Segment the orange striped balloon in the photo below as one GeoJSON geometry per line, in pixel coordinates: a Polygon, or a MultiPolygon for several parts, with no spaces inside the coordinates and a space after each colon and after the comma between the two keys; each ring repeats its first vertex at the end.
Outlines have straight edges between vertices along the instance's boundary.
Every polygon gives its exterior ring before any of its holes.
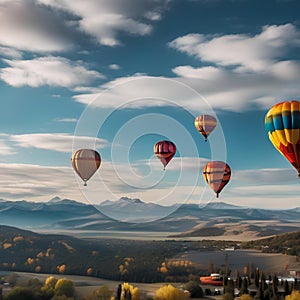
{"type": "Polygon", "coordinates": [[[194,124],[196,128],[203,136],[206,142],[208,137],[215,128],[217,124],[217,121],[213,116],[209,115],[200,115],[195,118],[194,124]]]}
{"type": "Polygon", "coordinates": [[[76,151],[73,155],[71,160],[72,164],[72,166],[75,171],[84,182],[84,186],[88,185],[87,184],[87,181],[91,178],[98,169],[100,166],[101,162],[101,158],[100,154],[96,151],[91,149],[81,149],[76,151]]]}
{"type": "Polygon", "coordinates": [[[203,170],[203,174],[204,178],[207,183],[216,194],[217,199],[218,198],[220,193],[225,186],[229,181],[231,176],[231,170],[229,166],[229,165],[224,162],[220,161],[212,161],[207,163],[203,170]]]}

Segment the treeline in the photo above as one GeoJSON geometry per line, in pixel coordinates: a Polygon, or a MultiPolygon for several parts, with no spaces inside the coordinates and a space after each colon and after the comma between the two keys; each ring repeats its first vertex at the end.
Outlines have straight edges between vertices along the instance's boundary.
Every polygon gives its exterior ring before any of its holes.
{"type": "Polygon", "coordinates": [[[295,232],[277,235],[273,237],[246,242],[241,243],[240,247],[243,248],[258,249],[270,253],[280,253],[300,257],[300,230],[295,232]]]}
{"type": "Polygon", "coordinates": [[[177,254],[187,251],[205,251],[223,249],[227,247],[255,248],[264,249],[269,252],[280,252],[293,255],[299,255],[300,242],[300,232],[281,235],[267,239],[238,244],[238,242],[216,241],[141,241],[114,239],[86,240],[60,235],[42,235],[5,226],[0,226],[0,270],[11,271],[21,271],[37,273],[84,275],[119,281],[152,283],[153,282],[166,282],[187,281],[190,275],[199,276],[212,272],[208,262],[207,268],[203,270],[196,264],[187,260],[173,259],[177,254]]]}
{"type": "Polygon", "coordinates": [[[190,297],[195,298],[203,297],[203,291],[198,282],[190,281],[182,288],[177,288],[170,284],[163,285],[154,292],[154,295],[150,295],[136,287],[126,282],[120,283],[114,291],[105,286],[100,286],[97,288],[91,288],[84,296],[76,290],[76,286],[72,281],[67,278],[56,279],[55,277],[50,276],[43,282],[35,278],[23,282],[17,283],[17,274],[12,273],[4,279],[9,282],[11,287],[10,290],[3,293],[2,289],[0,284],[0,299],[7,300],[88,300],[148,300],[152,299],[159,300],[185,300],[190,297]]]}
{"type": "MultiPolygon", "coordinates": [[[[171,284],[167,284],[163,285],[151,294],[144,291],[140,291],[138,287],[132,285],[126,282],[121,283],[113,290],[104,285],[97,288],[91,287],[84,296],[78,292],[74,283],[67,278],[57,279],[51,275],[43,282],[35,278],[31,279],[26,282],[16,283],[17,275],[12,273],[5,280],[10,283],[11,289],[3,293],[0,285],[0,299],[3,300],[94,300],[186,300],[189,298],[203,298],[211,295],[211,291],[208,287],[204,291],[196,278],[192,279],[179,288],[171,284]]],[[[221,300],[232,300],[237,296],[236,291],[238,289],[238,295],[240,300],[252,300],[256,299],[265,300],[300,300],[299,284],[296,282],[289,284],[286,280],[283,284],[279,282],[275,274],[268,283],[264,273],[257,269],[254,280],[247,277],[238,278],[234,281],[228,277],[224,277],[224,283],[221,300]],[[251,293],[249,287],[251,284],[257,288],[255,294],[251,293]]]]}
{"type": "Polygon", "coordinates": [[[86,240],[60,235],[42,235],[9,227],[6,231],[4,225],[0,230],[0,269],[8,271],[20,271],[41,273],[62,274],[85,275],[114,280],[149,283],[154,282],[169,281],[169,282],[186,280],[189,274],[200,275],[208,270],[201,270],[195,265],[183,260],[172,260],[171,258],[185,251],[205,251],[218,249],[235,244],[226,242],[208,241],[195,242],[173,241],[139,241],[115,239],[86,240]]]}

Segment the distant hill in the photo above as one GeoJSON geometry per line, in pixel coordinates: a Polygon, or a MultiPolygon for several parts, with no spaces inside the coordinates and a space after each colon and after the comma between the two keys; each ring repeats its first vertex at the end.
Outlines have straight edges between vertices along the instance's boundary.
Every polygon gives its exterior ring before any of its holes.
{"type": "MultiPolygon", "coordinates": [[[[167,280],[172,273],[172,279],[176,280],[177,273],[181,281],[184,273],[187,279],[190,274],[197,275],[201,272],[207,273],[209,259],[205,259],[193,266],[187,265],[185,271],[182,264],[169,264],[168,268],[174,273],[159,272],[163,262],[177,260],[185,262],[187,253],[207,256],[209,254],[216,259],[224,258],[225,252],[221,250],[227,247],[239,248],[240,242],[212,241],[207,240],[199,241],[176,241],[172,240],[166,241],[150,241],[102,238],[103,239],[80,239],[70,236],[58,234],[40,234],[9,226],[0,225],[0,267],[2,271],[22,271],[34,273],[85,275],[120,281],[143,282],[161,282],[167,280]],[[180,267],[180,271],[176,270],[176,265],[180,267]]],[[[271,239],[242,244],[244,248],[260,247],[258,243],[269,246],[271,251],[276,253],[276,247],[296,246],[300,244],[300,231],[286,235],[277,236],[271,239]]],[[[233,252],[240,252],[239,257],[243,259],[240,263],[241,269],[246,264],[251,262],[256,266],[260,267],[265,256],[258,251],[251,252],[247,257],[248,261],[244,259],[243,250],[233,252]]],[[[274,271],[278,272],[282,270],[282,265],[274,271]]]]}
{"type": "Polygon", "coordinates": [[[167,237],[221,237],[225,239],[242,240],[268,236],[298,230],[300,223],[299,208],[284,210],[263,209],[235,206],[220,202],[212,202],[203,207],[193,204],[188,204],[164,206],[153,203],[146,203],[138,199],[123,197],[116,201],[107,200],[95,206],[78,202],[74,200],[56,197],[46,202],[12,201],[0,200],[0,224],[37,231],[64,232],[93,232],[97,233],[106,231],[135,232],[165,232],[167,237]]]}
{"type": "Polygon", "coordinates": [[[241,244],[241,248],[252,248],[250,249],[256,248],[260,250],[263,249],[264,252],[271,253],[280,253],[297,256],[300,256],[300,230],[297,231],[283,234],[282,234],[267,238],[245,242],[241,244]]]}

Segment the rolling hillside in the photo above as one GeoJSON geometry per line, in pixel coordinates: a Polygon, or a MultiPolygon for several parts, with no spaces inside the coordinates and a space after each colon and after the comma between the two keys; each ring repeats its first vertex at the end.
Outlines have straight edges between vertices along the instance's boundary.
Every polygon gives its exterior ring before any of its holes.
{"type": "Polygon", "coordinates": [[[300,224],[299,209],[275,210],[259,209],[235,206],[219,202],[212,202],[201,208],[195,204],[188,204],[169,206],[163,206],[152,203],[145,203],[138,199],[122,198],[117,201],[106,201],[96,206],[77,202],[73,200],[56,198],[44,203],[39,203],[24,201],[10,201],[0,200],[0,224],[18,227],[39,232],[49,232],[73,234],[77,235],[83,232],[92,232],[100,236],[100,232],[110,231],[127,232],[142,232],[146,234],[152,232],[165,232],[165,237],[178,238],[199,237],[217,237],[238,240],[248,240],[297,230],[300,224]],[[112,214],[115,218],[110,217],[112,214]]]}

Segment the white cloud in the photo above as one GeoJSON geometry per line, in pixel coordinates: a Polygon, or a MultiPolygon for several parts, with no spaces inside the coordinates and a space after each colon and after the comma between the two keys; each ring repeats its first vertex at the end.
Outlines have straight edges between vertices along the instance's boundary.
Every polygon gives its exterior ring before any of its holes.
{"type": "MultiPolygon", "coordinates": [[[[137,35],[148,35],[152,30],[152,23],[161,19],[162,13],[166,10],[169,0],[146,1],[134,0],[123,1],[89,0],[83,2],[79,0],[68,1],[62,0],[17,0],[15,1],[5,0],[0,1],[0,45],[11,48],[23,51],[28,51],[40,53],[48,53],[66,51],[75,47],[78,43],[78,37],[83,38],[87,36],[92,37],[99,44],[110,46],[115,46],[121,44],[119,36],[122,33],[137,35]]],[[[6,56],[12,57],[16,55],[6,49],[6,56]]]]}
{"type": "Polygon", "coordinates": [[[88,94],[88,89],[81,89],[82,94],[78,94],[73,97],[75,101],[82,103],[100,107],[116,108],[121,106],[128,107],[144,107],[157,105],[162,106],[168,104],[164,101],[167,100],[175,104],[194,111],[204,110],[209,106],[213,109],[219,109],[233,111],[242,111],[246,109],[257,108],[266,109],[277,102],[284,100],[295,99],[300,93],[300,87],[298,83],[298,79],[300,75],[300,63],[293,61],[284,61],[272,64],[268,72],[253,73],[251,72],[241,73],[236,71],[223,68],[211,67],[213,66],[195,68],[191,66],[179,66],[173,69],[174,73],[180,77],[173,78],[159,77],[135,76],[119,78],[101,85],[98,89],[92,88],[88,94]],[[194,88],[194,93],[190,91],[194,88]]]}
{"type": "Polygon", "coordinates": [[[273,63],[277,61],[277,58],[286,53],[287,49],[300,45],[300,32],[293,24],[287,24],[283,25],[273,25],[263,27],[262,32],[254,36],[243,34],[217,36],[198,34],[190,34],[176,39],[170,42],[169,46],[178,50],[197,57],[202,61],[214,63],[221,66],[241,67],[247,70],[258,72],[263,72],[271,67],[273,63]]]}
{"type": "Polygon", "coordinates": [[[8,47],[6,47],[0,46],[0,56],[8,57],[11,58],[18,59],[22,58],[22,53],[19,51],[15,49],[8,47]]]}
{"type": "Polygon", "coordinates": [[[74,123],[75,123],[79,120],[75,118],[63,118],[61,119],[55,119],[55,121],[59,122],[74,123]]]}
{"type": "Polygon", "coordinates": [[[109,67],[109,69],[114,70],[119,70],[121,67],[117,64],[110,64],[109,67]]]}
{"type": "Polygon", "coordinates": [[[169,0],[160,0],[156,1],[148,0],[144,1],[134,0],[124,1],[88,0],[83,2],[79,0],[70,1],[58,0],[39,0],[37,1],[60,10],[66,11],[78,17],[79,18],[78,25],[80,30],[94,37],[101,45],[114,46],[121,44],[118,36],[120,32],[138,35],[146,35],[150,33],[152,29],[152,25],[148,22],[160,20],[169,0]]]}
{"type": "Polygon", "coordinates": [[[15,1],[0,1],[0,45],[1,45],[20,50],[49,53],[55,51],[63,51],[68,49],[73,46],[73,42],[69,37],[73,35],[68,25],[62,17],[50,10],[45,6],[38,5],[37,1],[31,0],[19,0],[15,1]]]}
{"type": "MultiPolygon", "coordinates": [[[[65,152],[67,153],[72,151],[72,148],[74,137],[73,135],[62,133],[34,133],[30,134],[7,135],[6,139],[11,142],[14,142],[16,147],[31,148],[35,148],[39,149],[56,151],[61,152],[65,152]]],[[[83,136],[76,136],[76,145],[85,148],[85,145],[89,145],[93,144],[97,148],[103,148],[109,145],[109,142],[103,139],[91,137],[83,136]]]]}
{"type": "Polygon", "coordinates": [[[0,178],[2,185],[0,194],[0,198],[9,200],[18,199],[25,199],[33,201],[37,200],[46,201],[57,195],[61,194],[65,197],[71,197],[80,201],[84,201],[84,197],[80,193],[71,167],[64,167],[54,166],[54,167],[26,164],[0,164],[1,169],[0,178]]]}
{"type": "Polygon", "coordinates": [[[4,156],[16,154],[16,152],[14,148],[10,145],[8,140],[7,139],[8,136],[9,135],[0,133],[0,156],[4,156]]]}
{"type": "Polygon", "coordinates": [[[191,66],[177,66],[179,67],[175,67],[172,71],[177,75],[181,77],[190,78],[194,78],[204,80],[211,80],[215,81],[221,78],[222,77],[226,76],[226,72],[222,69],[211,66],[205,67],[195,68],[191,66]]]}
{"type": "MultiPolygon", "coordinates": [[[[0,164],[1,171],[0,178],[2,185],[0,193],[0,198],[9,199],[24,199],[32,201],[46,201],[57,195],[61,197],[94,204],[98,204],[106,199],[115,200],[123,196],[139,198],[146,202],[151,202],[163,205],[168,205],[176,203],[194,203],[204,206],[211,201],[217,201],[212,190],[201,180],[195,185],[179,185],[166,181],[167,176],[172,176],[173,170],[161,171],[154,171],[157,178],[157,184],[143,189],[143,179],[136,166],[131,166],[136,174],[130,186],[127,181],[129,169],[127,164],[112,164],[108,162],[103,162],[98,171],[88,182],[88,187],[84,187],[82,181],[74,172],[71,167],[47,166],[24,164],[0,164]]],[[[219,200],[237,205],[250,207],[280,209],[300,207],[299,192],[299,187],[298,183],[277,182],[259,183],[260,177],[252,184],[237,182],[239,175],[243,174],[250,178],[255,179],[259,171],[250,170],[234,171],[232,179],[222,192],[219,200]]],[[[269,172],[271,178],[275,173],[284,174],[287,170],[271,169],[262,172],[269,172]]],[[[189,160],[183,163],[190,164],[189,160]]]]}
{"type": "Polygon", "coordinates": [[[67,59],[60,57],[54,57],[50,56],[28,60],[10,60],[6,59],[3,61],[11,67],[4,68],[0,69],[0,78],[8,84],[15,87],[18,87],[26,85],[33,87],[38,87],[43,85],[58,86],[69,88],[75,87],[75,86],[88,84],[96,79],[103,78],[102,74],[93,70],[89,70],[80,62],[73,62],[67,59]]]}
{"type": "Polygon", "coordinates": [[[243,184],[247,183],[249,185],[273,185],[288,184],[286,183],[293,184],[298,183],[297,172],[292,167],[288,169],[274,169],[276,168],[271,169],[243,170],[235,171],[233,174],[233,179],[237,180],[243,184]]]}

